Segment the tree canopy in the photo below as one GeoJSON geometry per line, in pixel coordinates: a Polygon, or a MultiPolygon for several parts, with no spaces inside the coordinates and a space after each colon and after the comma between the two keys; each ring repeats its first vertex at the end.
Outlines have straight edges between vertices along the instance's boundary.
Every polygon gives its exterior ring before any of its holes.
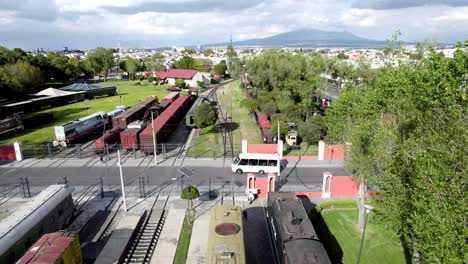
{"type": "MultiPolygon", "coordinates": [[[[424,263],[463,263],[466,259],[468,233],[466,228],[468,212],[466,194],[467,167],[468,113],[467,101],[468,75],[468,53],[460,49],[455,52],[454,59],[446,58],[433,52],[425,59],[419,62],[392,67],[388,66],[376,72],[372,79],[359,86],[354,85],[341,92],[339,97],[327,112],[326,121],[331,140],[342,143],[349,142],[351,146],[347,156],[347,167],[362,181],[366,181],[379,192],[377,196],[379,219],[399,232],[406,243],[407,248],[416,250],[424,263]]],[[[395,50],[389,49],[389,53],[393,54],[395,50]]]]}
{"type": "Polygon", "coordinates": [[[198,128],[202,128],[213,125],[216,123],[217,117],[217,112],[215,106],[212,105],[208,103],[203,103],[198,106],[198,107],[195,112],[195,124],[198,128]]]}
{"type": "Polygon", "coordinates": [[[98,73],[104,73],[104,76],[107,76],[107,71],[113,67],[115,63],[113,55],[113,50],[100,47],[99,47],[89,51],[86,56],[86,62],[88,66],[95,74],[98,73]]]}

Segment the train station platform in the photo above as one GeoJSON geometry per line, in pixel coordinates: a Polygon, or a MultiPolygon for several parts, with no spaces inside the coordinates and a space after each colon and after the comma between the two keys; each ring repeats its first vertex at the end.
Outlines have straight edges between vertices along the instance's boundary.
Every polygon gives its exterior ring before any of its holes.
{"type": "Polygon", "coordinates": [[[113,231],[110,238],[99,255],[95,262],[97,264],[110,264],[117,263],[122,255],[127,246],[131,239],[135,229],[138,225],[143,216],[142,214],[125,214],[120,220],[113,231]]]}
{"type": "Polygon", "coordinates": [[[160,238],[157,243],[156,247],[151,259],[150,263],[159,264],[172,264],[174,260],[175,255],[185,215],[185,209],[180,209],[170,208],[161,233],[160,238]]]}

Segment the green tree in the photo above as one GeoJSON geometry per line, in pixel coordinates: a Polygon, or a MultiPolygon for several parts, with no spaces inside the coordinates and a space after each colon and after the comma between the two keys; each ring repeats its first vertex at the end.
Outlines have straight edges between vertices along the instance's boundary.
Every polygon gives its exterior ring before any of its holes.
{"type": "Polygon", "coordinates": [[[213,55],[214,53],[215,52],[211,49],[205,49],[204,51],[203,49],[203,54],[205,57],[209,57],[213,55]]]}
{"type": "Polygon", "coordinates": [[[15,63],[16,61],[14,53],[7,48],[0,46],[0,65],[11,63],[15,63]]]}
{"type": "Polygon", "coordinates": [[[312,144],[316,144],[321,138],[323,136],[326,134],[326,127],[322,116],[313,116],[306,122],[302,122],[298,124],[298,133],[301,138],[303,142],[306,142],[312,145],[312,144]]]}
{"type": "Polygon", "coordinates": [[[4,96],[9,97],[14,97],[18,95],[23,95],[36,92],[43,87],[43,77],[41,71],[36,67],[32,66],[26,62],[19,61],[14,64],[6,64],[0,67],[0,90],[4,96]]]}
{"type": "Polygon", "coordinates": [[[227,72],[227,65],[225,60],[222,60],[221,62],[217,64],[214,68],[214,74],[223,75],[227,72]]]}
{"type": "Polygon", "coordinates": [[[139,65],[137,61],[131,58],[126,58],[124,62],[123,61],[124,70],[129,73],[129,77],[132,81],[134,78],[134,76],[138,69],[139,65]]]}
{"type": "Polygon", "coordinates": [[[210,72],[213,65],[211,61],[212,60],[206,59],[196,59],[195,61],[196,67],[195,65],[195,69],[201,72],[210,72]]]}
{"type": "Polygon", "coordinates": [[[191,55],[196,53],[196,51],[194,49],[186,48],[180,52],[182,53],[180,54],[186,54],[191,55]]]}
{"type": "Polygon", "coordinates": [[[344,60],[348,59],[348,56],[345,55],[344,52],[340,52],[337,56],[338,59],[344,60]]]}
{"type": "Polygon", "coordinates": [[[107,49],[100,47],[88,51],[86,55],[86,64],[87,62],[89,68],[93,71],[94,75],[101,73],[105,74],[104,75],[105,80],[106,79],[109,68],[110,70],[114,65],[115,63],[112,49],[107,49]]]}
{"type": "Polygon", "coordinates": [[[182,79],[176,79],[175,82],[175,86],[179,88],[185,88],[186,86],[186,84],[184,80],[182,79]]]}
{"type": "Polygon", "coordinates": [[[69,59],[66,66],[65,67],[65,73],[74,80],[80,76],[81,74],[80,62],[78,58],[73,57],[69,59]]]}
{"type": "Polygon", "coordinates": [[[144,62],[145,70],[150,71],[166,71],[165,60],[165,59],[164,55],[160,53],[156,53],[150,58],[145,59],[144,62]]]}
{"type": "Polygon", "coordinates": [[[371,81],[358,86],[352,86],[343,91],[327,111],[326,122],[331,140],[338,142],[348,142],[352,145],[348,150],[346,166],[362,182],[371,184],[378,191],[377,202],[379,220],[399,233],[406,247],[423,263],[465,263],[467,249],[466,215],[468,215],[466,190],[467,160],[466,143],[468,139],[467,126],[468,109],[467,104],[468,53],[460,49],[455,52],[453,59],[442,57],[433,51],[421,63],[401,64],[397,67],[388,66],[376,71],[371,81]]]}
{"type": "Polygon", "coordinates": [[[195,112],[195,124],[198,128],[202,128],[213,125],[216,123],[217,117],[217,112],[215,106],[212,105],[208,103],[203,103],[198,106],[198,107],[195,112]]]}
{"type": "Polygon", "coordinates": [[[197,67],[198,66],[197,63],[192,57],[188,56],[185,56],[175,62],[174,66],[178,69],[194,69],[194,71],[197,67]]]}

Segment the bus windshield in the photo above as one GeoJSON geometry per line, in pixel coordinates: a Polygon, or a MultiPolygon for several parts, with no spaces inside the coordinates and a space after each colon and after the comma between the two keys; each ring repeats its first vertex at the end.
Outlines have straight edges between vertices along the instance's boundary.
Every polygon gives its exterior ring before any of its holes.
{"type": "Polygon", "coordinates": [[[238,163],[240,159],[239,157],[236,157],[233,161],[232,163],[234,164],[238,164],[238,163]]]}

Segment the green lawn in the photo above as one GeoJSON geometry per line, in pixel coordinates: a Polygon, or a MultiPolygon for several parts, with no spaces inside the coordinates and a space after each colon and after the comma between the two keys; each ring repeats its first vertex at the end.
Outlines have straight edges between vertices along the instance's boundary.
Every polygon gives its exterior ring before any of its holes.
{"type": "MultiPolygon", "coordinates": [[[[117,96],[103,97],[91,100],[90,99],[86,106],[84,102],[80,102],[50,109],[44,110],[37,113],[53,113],[54,117],[54,123],[45,124],[41,127],[34,129],[28,130],[12,135],[7,138],[3,137],[0,138],[0,144],[9,144],[15,141],[20,141],[24,144],[39,144],[45,142],[54,140],[54,126],[62,124],[80,118],[98,111],[110,111],[120,104],[120,97],[118,94],[117,96]]],[[[108,81],[102,85],[111,86],[116,86],[122,98],[122,104],[129,106],[133,105],[139,101],[149,96],[154,95],[160,99],[168,93],[166,85],[160,86],[145,86],[133,85],[136,81],[108,81]]],[[[27,115],[34,115],[35,113],[27,115]]]]}
{"type": "Polygon", "coordinates": [[[193,218],[194,214],[195,216],[194,210],[191,215],[189,211],[187,211],[185,216],[184,221],[179,238],[177,247],[173,263],[176,264],[185,264],[186,262],[187,257],[190,244],[191,235],[192,231],[193,223],[189,218],[190,216],[193,218]]]}
{"type": "Polygon", "coordinates": [[[317,156],[318,154],[318,144],[310,145],[304,142],[300,144],[300,148],[299,149],[291,150],[290,151],[286,150],[284,151],[284,155],[289,156],[317,156]]]}
{"type": "MultiPolygon", "coordinates": [[[[233,133],[234,152],[238,154],[241,150],[241,139],[247,139],[249,143],[263,143],[258,129],[255,122],[250,115],[249,110],[241,106],[240,103],[243,99],[243,95],[242,91],[239,87],[240,81],[234,81],[217,90],[220,107],[227,116],[232,116],[232,120],[234,128],[233,133]],[[232,100],[232,108],[231,105],[231,98],[232,100]]],[[[219,125],[215,125],[197,131],[193,139],[187,155],[193,157],[221,157],[223,153],[223,146],[222,129],[219,125]]]]}
{"type": "MultiPolygon", "coordinates": [[[[361,258],[361,263],[367,263],[371,264],[378,263],[405,263],[405,258],[402,246],[398,236],[374,221],[370,213],[366,230],[364,245],[361,258]]],[[[330,231],[337,241],[343,253],[342,263],[356,263],[362,233],[358,229],[358,209],[325,210],[321,213],[330,231]]]]}

